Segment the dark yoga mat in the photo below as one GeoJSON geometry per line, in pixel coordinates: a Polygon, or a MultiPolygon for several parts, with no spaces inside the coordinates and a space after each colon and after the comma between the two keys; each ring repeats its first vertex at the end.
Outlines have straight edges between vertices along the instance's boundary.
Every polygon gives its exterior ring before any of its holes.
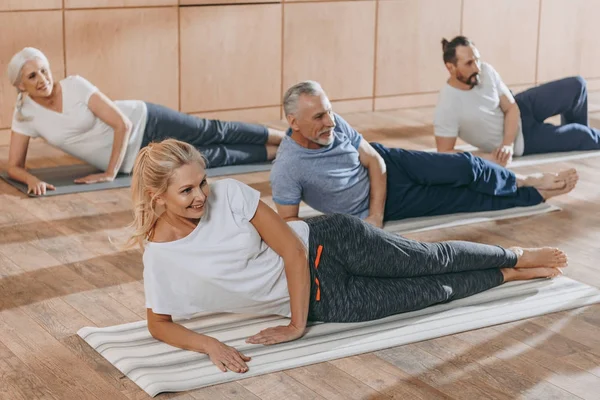
{"type": "MultiPolygon", "coordinates": [[[[41,180],[54,185],[56,190],[48,190],[45,196],[53,196],[58,195],[129,187],[131,182],[131,175],[119,174],[116,179],[111,182],[106,182],[91,184],[74,184],[74,179],[101,172],[94,167],[86,164],[78,164],[73,165],[36,169],[28,171],[37,177],[41,180]]],[[[206,169],[207,177],[214,177],[255,172],[269,171],[273,163],[267,162],[261,163],[210,168],[206,169]]],[[[27,194],[27,185],[13,180],[9,178],[6,172],[1,172],[0,177],[8,183],[22,192],[27,194]]],[[[31,197],[38,197],[33,195],[30,194],[31,197]]]]}

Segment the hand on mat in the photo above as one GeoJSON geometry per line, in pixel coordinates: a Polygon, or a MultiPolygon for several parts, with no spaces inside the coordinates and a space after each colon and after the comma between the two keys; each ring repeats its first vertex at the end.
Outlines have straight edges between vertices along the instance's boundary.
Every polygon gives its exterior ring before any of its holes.
{"type": "Polygon", "coordinates": [[[28,194],[32,193],[35,195],[45,195],[47,190],[55,190],[55,186],[39,180],[37,180],[33,182],[28,184],[28,194]]]}
{"type": "Polygon", "coordinates": [[[207,353],[212,362],[223,372],[227,372],[227,370],[231,370],[232,372],[243,373],[248,371],[248,366],[245,364],[252,359],[244,355],[234,348],[226,345],[215,339],[207,348],[207,353]]]}
{"type": "Polygon", "coordinates": [[[364,219],[364,221],[378,228],[382,228],[383,226],[383,218],[381,217],[376,216],[372,215],[370,215],[364,219]]]}
{"type": "Polygon", "coordinates": [[[513,146],[505,145],[493,151],[492,155],[495,162],[504,167],[508,165],[512,161],[513,153],[513,146]]]}
{"type": "Polygon", "coordinates": [[[74,182],[78,184],[88,184],[113,181],[115,177],[113,175],[106,173],[97,173],[99,174],[94,174],[88,175],[82,178],[75,179],[74,182]]]}
{"type": "Polygon", "coordinates": [[[286,326],[279,326],[266,329],[251,337],[246,340],[247,343],[269,345],[291,341],[300,338],[304,333],[304,329],[298,328],[291,324],[286,326]]]}

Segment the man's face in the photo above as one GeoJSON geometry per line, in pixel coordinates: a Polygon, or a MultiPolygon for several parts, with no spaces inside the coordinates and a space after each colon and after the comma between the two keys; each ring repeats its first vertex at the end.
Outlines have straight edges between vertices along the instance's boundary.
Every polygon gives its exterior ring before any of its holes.
{"type": "Polygon", "coordinates": [[[456,49],[456,54],[457,60],[456,65],[449,63],[447,65],[451,75],[459,81],[471,87],[473,87],[480,82],[480,78],[481,66],[480,55],[477,49],[473,46],[458,46],[456,49]]]}
{"type": "Polygon", "coordinates": [[[325,93],[317,95],[310,95],[304,94],[299,97],[297,105],[297,112],[293,115],[288,115],[288,120],[293,131],[298,132],[306,139],[321,146],[329,146],[334,140],[333,128],[336,126],[331,105],[325,93]]]}

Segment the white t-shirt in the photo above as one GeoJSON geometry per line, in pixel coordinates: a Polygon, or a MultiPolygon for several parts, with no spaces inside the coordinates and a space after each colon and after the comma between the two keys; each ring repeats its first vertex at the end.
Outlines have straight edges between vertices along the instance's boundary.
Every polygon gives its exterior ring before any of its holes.
{"type": "MultiPolygon", "coordinates": [[[[11,129],[15,132],[32,137],[41,137],[51,144],[67,153],[88,163],[103,171],[107,169],[111,155],[114,136],[114,130],[93,114],[88,107],[89,99],[98,89],[83,77],[74,75],[67,77],[59,82],[62,88],[63,104],[63,112],[59,113],[41,106],[26,95],[21,113],[26,117],[33,117],[28,121],[17,121],[15,108],[11,129]]],[[[120,171],[124,173],[130,173],[141,145],[146,124],[147,114],[146,104],[142,101],[132,100],[115,101],[116,106],[127,116],[133,125],[126,152],[120,171]]]]}
{"type": "MultiPolygon", "coordinates": [[[[491,65],[482,62],[479,84],[469,90],[463,90],[455,88],[447,84],[440,91],[438,103],[435,110],[434,121],[435,136],[444,137],[458,137],[485,152],[489,153],[501,146],[504,138],[504,113],[500,107],[500,96],[505,95],[508,99],[513,99],[511,92],[491,65]]],[[[518,133],[514,143],[514,155],[519,156],[523,154],[524,144],[521,123],[519,119],[518,133]]]]}
{"type": "MultiPolygon", "coordinates": [[[[165,243],[147,242],[143,257],[146,307],[157,313],[187,318],[200,312],[225,312],[290,316],[289,292],[282,258],[265,243],[250,221],[254,217],[261,193],[234,179],[224,179],[211,184],[211,192],[205,206],[205,214],[195,229],[187,236],[181,239],[165,243]]],[[[304,221],[293,221],[288,224],[307,246],[309,233],[309,226],[304,221]]]]}

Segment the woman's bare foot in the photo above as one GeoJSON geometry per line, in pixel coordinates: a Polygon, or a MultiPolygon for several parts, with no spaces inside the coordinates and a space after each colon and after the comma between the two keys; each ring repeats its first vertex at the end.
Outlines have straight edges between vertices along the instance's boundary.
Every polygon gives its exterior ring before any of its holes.
{"type": "Polygon", "coordinates": [[[269,161],[273,161],[271,160],[275,159],[278,148],[278,146],[274,145],[268,145],[268,143],[265,147],[267,152],[267,160],[269,161]]]}
{"type": "Polygon", "coordinates": [[[268,135],[267,144],[270,145],[279,145],[282,141],[285,136],[285,132],[278,130],[270,128],[266,128],[268,129],[268,135]]]}
{"type": "Polygon", "coordinates": [[[572,168],[555,173],[538,173],[522,176],[517,176],[517,183],[518,187],[525,186],[533,187],[539,190],[557,190],[562,189],[570,182],[577,182],[578,176],[576,169],[572,168]]]}
{"type": "Polygon", "coordinates": [[[512,247],[508,249],[512,251],[517,255],[518,260],[514,268],[527,268],[546,267],[557,268],[566,267],[568,264],[568,257],[564,252],[557,248],[548,247],[538,248],[528,248],[512,247]]]}
{"type": "Polygon", "coordinates": [[[568,193],[574,189],[577,183],[578,177],[577,177],[573,180],[569,180],[567,181],[565,186],[561,189],[549,190],[545,190],[537,189],[540,194],[544,200],[547,200],[553,197],[554,197],[568,193]]]}
{"type": "Polygon", "coordinates": [[[504,278],[504,282],[523,280],[528,280],[540,278],[553,278],[562,274],[562,272],[559,268],[543,267],[535,267],[533,268],[505,268],[501,269],[504,278]]]}

